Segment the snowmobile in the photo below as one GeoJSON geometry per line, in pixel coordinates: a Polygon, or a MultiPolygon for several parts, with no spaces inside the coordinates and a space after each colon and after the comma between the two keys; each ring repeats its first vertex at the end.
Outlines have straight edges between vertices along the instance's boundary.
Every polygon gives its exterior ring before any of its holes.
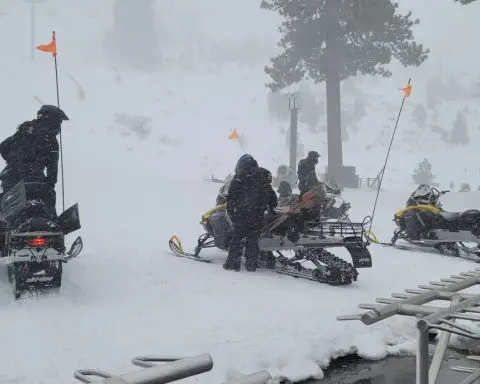
{"type": "MultiPolygon", "coordinates": [[[[344,200],[340,194],[340,190],[332,187],[326,184],[324,184],[325,196],[318,199],[312,200],[313,201],[305,206],[309,210],[308,219],[311,223],[321,220],[349,221],[348,211],[351,207],[350,203],[344,200]]],[[[285,197],[285,198],[280,197],[278,211],[283,213],[293,206],[298,202],[299,195],[292,194],[290,198],[285,197]]],[[[319,195],[318,196],[324,195],[317,189],[322,187],[320,186],[312,188],[311,192],[319,195]]]]}
{"type": "Polygon", "coordinates": [[[9,280],[12,284],[15,299],[20,298],[23,292],[35,289],[42,289],[60,288],[62,283],[62,265],[78,256],[84,247],[80,235],[72,244],[70,250],[66,252],[64,236],[81,228],[78,207],[76,203],[57,217],[54,203],[55,199],[55,191],[48,184],[21,181],[5,193],[0,203],[1,217],[2,247],[0,257],[5,261],[9,280]]]}
{"type": "Polygon", "coordinates": [[[471,209],[463,212],[445,212],[439,198],[450,191],[438,191],[436,188],[421,184],[411,195],[407,203],[407,207],[396,212],[394,216],[394,221],[398,227],[394,232],[390,245],[395,246],[399,239],[418,247],[430,248],[443,254],[458,257],[463,257],[480,261],[480,211],[471,209]],[[469,247],[464,243],[475,243],[475,247],[469,247]]]}
{"type": "MultiPolygon", "coordinates": [[[[358,273],[357,269],[372,267],[372,260],[368,248],[369,242],[365,235],[365,229],[370,217],[365,218],[362,223],[320,222],[313,229],[306,223],[300,210],[309,199],[313,199],[314,195],[307,192],[303,200],[287,212],[278,214],[274,217],[265,216],[265,224],[259,242],[259,258],[258,267],[273,270],[278,273],[311,280],[332,285],[347,285],[357,280],[358,273]],[[348,251],[352,259],[352,264],[330,253],[325,249],[343,247],[348,251]],[[307,268],[301,264],[306,261],[311,262],[315,268],[307,268]],[[286,251],[294,251],[293,257],[284,256],[286,251]]],[[[175,255],[203,262],[213,261],[199,255],[204,248],[217,248],[227,252],[232,234],[232,225],[226,210],[226,204],[219,205],[202,215],[201,224],[206,232],[197,239],[197,245],[193,253],[185,252],[178,237],[173,235],[169,241],[169,247],[175,255]]]]}

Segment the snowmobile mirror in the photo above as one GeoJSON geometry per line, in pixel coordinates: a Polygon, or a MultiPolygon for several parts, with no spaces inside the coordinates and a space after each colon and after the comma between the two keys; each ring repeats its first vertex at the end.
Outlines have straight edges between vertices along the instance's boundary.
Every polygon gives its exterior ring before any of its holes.
{"type": "Polygon", "coordinates": [[[63,212],[58,218],[58,222],[64,234],[66,235],[75,231],[81,228],[81,224],[80,222],[79,215],[78,202],[63,212]]]}

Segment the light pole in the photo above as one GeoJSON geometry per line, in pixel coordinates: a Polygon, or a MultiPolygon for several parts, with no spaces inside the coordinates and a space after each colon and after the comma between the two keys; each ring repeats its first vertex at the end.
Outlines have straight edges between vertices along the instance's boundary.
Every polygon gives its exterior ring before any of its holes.
{"type": "Polygon", "coordinates": [[[291,113],[290,130],[290,161],[289,165],[291,172],[291,184],[292,188],[296,183],[297,179],[296,170],[297,156],[298,134],[298,110],[301,109],[302,101],[298,93],[288,94],[288,103],[289,109],[291,113]]]}
{"type": "Polygon", "coordinates": [[[35,49],[36,45],[35,38],[35,30],[36,12],[35,6],[36,4],[44,2],[44,0],[23,0],[23,2],[28,3],[31,5],[31,10],[30,14],[31,20],[30,19],[31,25],[31,60],[33,61],[35,58],[35,49]]]}

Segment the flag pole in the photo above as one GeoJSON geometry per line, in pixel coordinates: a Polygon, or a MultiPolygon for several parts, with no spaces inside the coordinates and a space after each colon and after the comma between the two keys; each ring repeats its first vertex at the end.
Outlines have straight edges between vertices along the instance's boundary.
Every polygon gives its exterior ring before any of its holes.
{"type": "Polygon", "coordinates": [[[401,104],[391,138],[387,152],[384,163],[383,171],[381,173],[378,185],[375,201],[373,206],[373,210],[370,223],[368,235],[370,238],[374,218],[379,196],[380,191],[388,160],[391,150],[398,125],[403,109],[406,98],[410,96],[411,90],[411,79],[409,79],[406,87],[400,90],[404,90],[404,96],[402,100],[401,104]]]}
{"type": "Polygon", "coordinates": [[[241,138],[236,129],[233,129],[230,134],[229,133],[228,139],[233,140],[237,140],[243,152],[246,153],[242,142],[241,139],[241,138]]]}
{"type": "MultiPolygon", "coordinates": [[[[62,130],[60,130],[59,139],[60,154],[61,172],[61,177],[62,199],[62,212],[65,211],[65,201],[64,172],[63,149],[62,130]]],[[[59,91],[58,68],[57,55],[55,52],[54,57],[56,87],[57,105],[60,109],[60,96],[59,91]]],[[[55,31],[53,31],[53,38],[56,42],[55,31]]]]}
{"type": "MultiPolygon", "coordinates": [[[[54,30],[52,33],[52,39],[50,43],[45,45],[40,45],[36,47],[39,51],[48,52],[52,54],[54,59],[55,76],[57,104],[58,108],[60,108],[59,84],[58,75],[57,51],[56,40],[56,33],[54,30]]],[[[65,199],[64,176],[63,151],[62,135],[62,131],[60,129],[60,138],[59,149],[60,153],[61,173],[62,195],[62,204],[63,212],[65,209],[65,199]]]]}
{"type": "Polygon", "coordinates": [[[238,139],[239,146],[240,145],[243,152],[246,153],[242,142],[240,136],[238,139]]]}

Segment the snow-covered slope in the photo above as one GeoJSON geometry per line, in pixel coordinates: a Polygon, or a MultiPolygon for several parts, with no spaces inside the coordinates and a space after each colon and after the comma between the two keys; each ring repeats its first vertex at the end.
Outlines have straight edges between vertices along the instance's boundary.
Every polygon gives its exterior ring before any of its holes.
{"type": "MultiPolygon", "coordinates": [[[[83,256],[65,268],[65,284],[60,295],[13,302],[5,274],[0,283],[0,333],[2,370],[0,381],[23,383],[65,383],[77,367],[96,367],[112,371],[126,367],[131,356],[141,354],[191,355],[202,352],[212,352],[216,369],[201,378],[202,382],[220,382],[240,371],[246,373],[262,368],[294,378],[322,375],[318,365],[326,365],[332,356],[357,350],[361,355],[376,357],[411,349],[412,321],[403,319],[368,328],[360,324],[337,323],[335,316],[354,311],[358,302],[473,267],[471,263],[438,256],[400,252],[371,246],[375,267],[361,272],[358,282],[350,287],[335,288],[262,272],[254,274],[224,272],[220,265],[205,265],[175,258],[165,251],[168,237],[175,232],[191,247],[201,229],[198,223],[200,216],[214,201],[218,185],[202,182],[203,176],[222,176],[231,171],[241,151],[237,143],[226,140],[230,129],[237,128],[243,136],[246,147],[266,166],[274,170],[287,156],[284,137],[278,135],[279,124],[270,121],[267,111],[267,92],[262,67],[275,47],[273,40],[276,19],[258,10],[258,1],[234,2],[222,10],[237,15],[230,34],[219,33],[219,14],[209,11],[225,1],[209,1],[202,9],[189,0],[159,4],[167,19],[173,48],[166,49],[167,61],[156,75],[143,75],[108,61],[102,51],[104,34],[111,24],[110,2],[49,0],[38,7],[37,44],[47,43],[54,28],[58,34],[61,104],[72,120],[64,125],[64,149],[67,205],[79,201],[85,246],[83,256]],[[241,36],[258,43],[250,60],[261,64],[237,66],[204,61],[216,44],[242,43],[241,36]],[[178,57],[199,43],[203,44],[188,67],[178,57]],[[68,73],[82,85],[86,97],[79,97],[79,91],[68,73]],[[248,14],[248,27],[238,22],[248,14]]],[[[27,4],[12,1],[2,3],[0,29],[4,53],[0,67],[0,99],[4,106],[0,134],[3,138],[12,133],[19,122],[33,117],[39,105],[35,97],[46,103],[55,103],[54,75],[51,56],[37,53],[35,62],[30,60],[27,4]]],[[[356,163],[363,172],[377,172],[385,149],[374,140],[396,108],[372,104],[357,134],[347,144],[346,164],[356,163]],[[366,150],[373,140],[377,146],[366,150]]],[[[459,171],[453,166],[459,151],[466,158],[474,153],[475,145],[445,155],[443,146],[437,150],[431,145],[407,156],[399,146],[391,164],[399,181],[409,179],[411,165],[424,150],[450,163],[443,170],[446,179],[459,171]]],[[[401,190],[382,194],[376,222],[382,238],[390,237],[393,211],[404,204],[410,185],[401,190]]],[[[369,92],[396,105],[405,80],[402,73],[386,83],[369,86],[369,92]]],[[[369,191],[346,192],[358,220],[370,212],[374,194],[369,191]]],[[[449,196],[444,205],[455,210],[479,206],[480,196],[475,193],[449,196]]],[[[323,134],[306,139],[310,149],[316,148],[323,134]]],[[[211,251],[221,265],[223,254],[211,251]]]]}

